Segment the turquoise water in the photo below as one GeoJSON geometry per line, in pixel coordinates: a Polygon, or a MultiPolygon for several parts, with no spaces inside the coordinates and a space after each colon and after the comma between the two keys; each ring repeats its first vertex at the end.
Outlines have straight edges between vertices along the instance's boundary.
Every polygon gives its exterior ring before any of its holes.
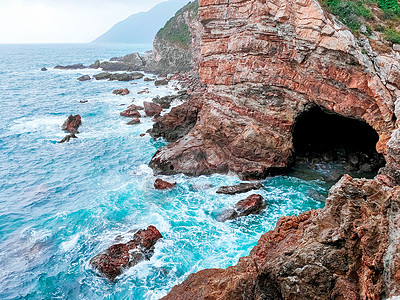
{"type": "Polygon", "coordinates": [[[139,104],[158,95],[166,95],[174,92],[172,87],[156,88],[140,79],[137,84],[99,81],[80,82],[75,79],[84,74],[95,74],[94,70],[76,71],[63,71],[50,69],[57,64],[90,63],[133,52],[151,49],[149,45],[78,45],[0,45],[0,295],[0,299],[160,299],[176,284],[181,282],[191,273],[207,268],[224,268],[237,263],[239,257],[247,255],[263,233],[272,229],[280,216],[298,214],[304,211],[322,207],[323,203],[314,200],[309,196],[312,189],[326,195],[326,187],[321,180],[305,180],[281,176],[265,180],[265,189],[260,191],[269,205],[262,214],[224,223],[217,222],[215,216],[223,209],[231,206],[251,193],[233,196],[215,194],[219,186],[239,183],[238,177],[217,175],[192,178],[181,175],[163,177],[178,182],[177,188],[167,191],[156,191],[153,187],[155,177],[147,165],[157,149],[166,144],[163,140],[154,141],[148,135],[140,137],[152,124],[151,118],[144,118],[139,126],[127,126],[125,118],[119,116],[119,112],[129,103],[139,104]],[[130,238],[132,230],[146,227],[151,224],[155,225],[165,238],[157,243],[154,256],[124,273],[114,284],[95,274],[88,264],[91,257],[113,244],[118,235],[130,238]],[[59,128],[70,113],[82,115],[83,124],[79,138],[64,144],[56,143],[66,135],[59,128]],[[124,97],[112,95],[112,89],[128,87],[133,93],[124,97]],[[137,95],[145,86],[150,88],[151,94],[137,95]],[[40,72],[41,67],[47,67],[50,71],[40,72]],[[89,101],[85,104],[79,103],[80,99],[89,101]]]}

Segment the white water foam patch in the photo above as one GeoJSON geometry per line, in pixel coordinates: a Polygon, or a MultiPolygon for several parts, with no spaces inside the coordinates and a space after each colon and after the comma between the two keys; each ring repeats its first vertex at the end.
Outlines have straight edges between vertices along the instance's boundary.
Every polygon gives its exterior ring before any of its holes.
{"type": "Polygon", "coordinates": [[[48,138],[51,134],[56,135],[62,135],[61,126],[65,122],[66,117],[62,116],[40,116],[33,119],[24,117],[20,119],[14,121],[15,124],[11,125],[9,128],[11,134],[32,133],[38,133],[42,136],[47,136],[48,138]]]}

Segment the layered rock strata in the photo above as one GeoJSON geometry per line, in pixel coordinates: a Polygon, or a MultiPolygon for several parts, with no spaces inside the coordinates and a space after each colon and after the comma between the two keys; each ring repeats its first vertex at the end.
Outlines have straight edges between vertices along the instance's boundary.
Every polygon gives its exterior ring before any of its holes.
{"type": "MultiPolygon", "coordinates": [[[[317,105],[329,111],[368,123],[378,134],[377,152],[384,154],[390,170],[398,168],[399,155],[397,121],[399,101],[400,69],[398,53],[381,54],[373,51],[367,40],[357,40],[347,28],[324,11],[316,0],[280,1],[249,0],[245,1],[201,0],[199,9],[200,19],[204,28],[201,51],[203,58],[200,69],[201,79],[208,85],[207,92],[199,98],[194,97],[186,107],[190,109],[197,103],[202,102],[202,109],[198,112],[195,124],[188,134],[156,154],[151,164],[158,172],[180,172],[193,175],[232,171],[244,178],[259,178],[286,168],[292,161],[294,153],[292,131],[297,117],[311,106],[317,105]]],[[[158,136],[166,136],[167,132],[160,132],[158,136]]],[[[176,126],[181,125],[177,119],[176,126]]]]}

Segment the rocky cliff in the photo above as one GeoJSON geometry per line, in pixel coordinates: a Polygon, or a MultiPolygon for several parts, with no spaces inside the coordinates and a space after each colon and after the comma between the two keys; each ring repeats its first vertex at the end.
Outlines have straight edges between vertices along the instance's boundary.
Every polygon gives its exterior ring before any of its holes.
{"type": "Polygon", "coordinates": [[[165,74],[167,73],[186,72],[194,70],[198,71],[200,59],[200,44],[202,28],[199,18],[198,11],[198,0],[189,3],[178,11],[158,32],[155,37],[153,43],[153,47],[152,62],[147,65],[147,70],[165,74]]]}
{"type": "MultiPolygon", "coordinates": [[[[296,154],[293,142],[296,123],[310,108],[317,107],[329,114],[356,120],[376,131],[376,151],[384,155],[386,164],[374,180],[354,179],[346,175],[331,190],[324,209],[305,213],[297,217],[282,217],[274,230],[265,234],[247,258],[242,258],[236,266],[223,270],[205,270],[193,275],[172,290],[167,299],[379,299],[400,294],[399,285],[399,207],[400,133],[398,127],[400,112],[400,56],[395,47],[382,51],[370,45],[378,42],[361,35],[356,36],[315,0],[200,0],[199,16],[204,29],[202,37],[200,76],[207,85],[207,93],[195,95],[185,104],[172,110],[170,114],[157,120],[158,135],[168,138],[172,143],[156,152],[150,164],[157,172],[169,174],[181,172],[191,175],[234,172],[245,178],[261,178],[289,167],[296,154]]],[[[326,124],[314,123],[314,127],[322,127],[326,124]]],[[[348,130],[342,126],[343,134],[348,130]]]]}
{"type": "Polygon", "coordinates": [[[150,164],[157,170],[165,173],[180,172],[193,175],[232,171],[244,177],[264,177],[268,174],[288,166],[292,161],[294,152],[292,131],[297,117],[314,104],[331,112],[360,120],[370,125],[380,135],[376,150],[384,155],[389,166],[394,170],[398,167],[397,124],[399,105],[400,68],[398,52],[380,53],[373,50],[368,39],[358,39],[333,16],[324,11],[318,1],[232,1],[202,0],[200,4],[200,18],[204,28],[201,51],[203,59],[200,69],[201,78],[208,86],[208,94],[191,100],[196,105],[204,101],[195,125],[189,134],[158,152],[150,164]]]}

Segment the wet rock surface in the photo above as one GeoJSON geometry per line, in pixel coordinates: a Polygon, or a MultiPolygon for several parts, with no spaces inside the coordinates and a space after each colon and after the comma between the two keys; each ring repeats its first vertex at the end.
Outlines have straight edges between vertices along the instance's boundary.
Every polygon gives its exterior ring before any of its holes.
{"type": "Polygon", "coordinates": [[[222,186],[215,192],[221,194],[225,194],[234,195],[240,193],[244,193],[252,190],[256,190],[260,189],[264,187],[262,183],[256,182],[252,183],[241,183],[237,185],[231,186],[222,186]]]}
{"type": "Polygon", "coordinates": [[[176,101],[179,102],[185,102],[189,99],[190,95],[185,91],[181,91],[176,95],[170,95],[162,97],[160,97],[158,96],[152,99],[153,102],[160,105],[164,109],[169,109],[171,106],[172,102],[176,101]]]}
{"type": "Polygon", "coordinates": [[[159,178],[157,178],[154,184],[155,189],[161,190],[166,189],[168,189],[174,187],[176,184],[176,182],[172,183],[170,183],[159,178]]]}
{"type": "Polygon", "coordinates": [[[132,119],[131,121],[127,122],[127,125],[135,125],[140,123],[140,119],[136,118],[132,119]]]}
{"type": "Polygon", "coordinates": [[[113,94],[118,95],[122,95],[122,96],[130,94],[130,91],[129,90],[125,88],[126,89],[117,89],[113,91],[113,94]]]}
{"type": "Polygon", "coordinates": [[[400,285],[395,273],[399,272],[398,255],[395,249],[400,246],[398,239],[391,239],[389,233],[399,219],[395,211],[400,203],[399,188],[390,188],[378,180],[355,179],[345,175],[330,191],[325,208],[304,213],[298,216],[280,218],[274,230],[264,234],[248,256],[240,259],[238,265],[225,269],[216,269],[204,270],[191,275],[181,284],[174,287],[164,299],[211,299],[217,295],[217,299],[243,299],[242,295],[246,295],[244,299],[380,299],[393,295],[400,285]],[[385,274],[390,274],[389,280],[385,281],[385,274]]]}
{"type": "Polygon", "coordinates": [[[74,116],[74,115],[71,114],[63,124],[61,127],[62,130],[70,133],[75,134],[79,133],[78,130],[78,129],[82,123],[81,118],[81,117],[79,114],[74,116]]]}
{"type": "Polygon", "coordinates": [[[162,238],[161,233],[153,226],[148,226],[147,229],[138,230],[133,236],[132,240],[127,243],[116,244],[107,249],[104,253],[101,253],[92,258],[90,261],[91,266],[103,276],[113,281],[120,275],[123,273],[124,269],[132,267],[143,260],[149,260],[153,254],[155,245],[158,240],[162,238]]]}
{"type": "Polygon", "coordinates": [[[75,70],[84,69],[88,68],[86,67],[82,64],[74,64],[72,65],[63,66],[59,65],[55,66],[54,69],[65,70],[75,70]]]}
{"type": "Polygon", "coordinates": [[[81,81],[87,81],[91,80],[91,77],[88,75],[84,75],[80,77],[76,80],[81,81]]]}
{"type": "Polygon", "coordinates": [[[246,216],[253,214],[259,214],[265,209],[266,205],[262,196],[261,195],[253,194],[242,200],[237,203],[234,208],[223,211],[217,218],[218,222],[223,222],[246,216]]]}
{"type": "Polygon", "coordinates": [[[162,111],[162,107],[158,104],[151,102],[146,102],[146,101],[142,104],[144,104],[144,110],[146,115],[149,116],[156,116],[160,115],[162,111]]]}

